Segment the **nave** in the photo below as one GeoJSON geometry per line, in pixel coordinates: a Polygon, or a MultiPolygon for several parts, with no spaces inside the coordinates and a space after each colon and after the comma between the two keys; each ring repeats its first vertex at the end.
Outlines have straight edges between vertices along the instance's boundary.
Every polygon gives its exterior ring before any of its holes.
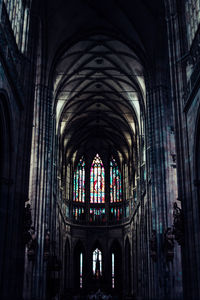
{"type": "Polygon", "coordinates": [[[200,300],[200,207],[199,203],[200,167],[200,0],[194,0],[100,0],[47,0],[0,0],[0,233],[0,300],[64,300],[93,299],[138,300],[200,300]]]}

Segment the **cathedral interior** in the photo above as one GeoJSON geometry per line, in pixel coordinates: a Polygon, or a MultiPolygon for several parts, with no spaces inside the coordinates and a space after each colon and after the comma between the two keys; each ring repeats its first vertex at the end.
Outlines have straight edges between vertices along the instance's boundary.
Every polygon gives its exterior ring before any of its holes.
{"type": "Polygon", "coordinates": [[[0,300],[75,300],[82,299],[151,300],[200,300],[200,0],[56,0],[0,0],[0,300]]]}

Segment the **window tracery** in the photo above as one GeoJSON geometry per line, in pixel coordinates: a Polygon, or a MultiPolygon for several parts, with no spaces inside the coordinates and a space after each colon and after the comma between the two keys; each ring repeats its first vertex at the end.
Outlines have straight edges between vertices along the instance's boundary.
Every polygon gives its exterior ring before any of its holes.
{"type": "Polygon", "coordinates": [[[190,47],[197,31],[198,27],[200,23],[200,0],[188,0],[185,2],[186,18],[187,25],[187,29],[188,41],[190,47]]]}
{"type": "Polygon", "coordinates": [[[24,1],[20,0],[4,0],[4,2],[8,17],[10,22],[14,37],[19,50],[23,53],[27,50],[27,44],[29,29],[29,17],[30,19],[29,12],[30,8],[26,5],[25,6],[24,1]]]}
{"type": "Polygon", "coordinates": [[[122,219],[123,215],[122,196],[122,182],[121,173],[119,169],[118,165],[116,161],[112,156],[109,161],[108,168],[105,169],[101,158],[97,153],[92,162],[90,169],[86,168],[86,164],[85,160],[82,156],[74,172],[73,183],[73,191],[72,216],[75,221],[85,221],[94,224],[104,224],[108,221],[113,222],[118,222],[122,219]],[[107,197],[107,204],[106,206],[105,191],[105,172],[107,173],[108,183],[109,187],[107,197]],[[88,182],[86,182],[86,169],[88,170],[88,182]],[[85,194],[86,190],[88,190],[88,194],[85,194]],[[88,197],[86,200],[86,195],[88,197]]]}
{"type": "Polygon", "coordinates": [[[90,203],[105,203],[105,173],[103,164],[99,154],[96,154],[96,155],[93,161],[90,172],[90,203]]]}
{"type": "Polygon", "coordinates": [[[113,157],[110,162],[110,203],[122,202],[122,195],[121,178],[121,174],[118,167],[116,160],[113,157]]]}
{"type": "Polygon", "coordinates": [[[73,197],[73,201],[76,202],[84,203],[85,201],[85,162],[83,158],[79,160],[79,162],[77,167],[74,173],[74,184],[73,197]]]}

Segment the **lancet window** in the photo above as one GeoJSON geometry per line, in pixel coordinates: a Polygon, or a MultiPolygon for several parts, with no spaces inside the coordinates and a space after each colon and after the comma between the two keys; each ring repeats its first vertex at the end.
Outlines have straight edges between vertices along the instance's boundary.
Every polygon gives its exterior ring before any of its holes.
{"type": "Polygon", "coordinates": [[[102,253],[97,247],[93,252],[93,274],[97,280],[98,279],[102,276],[102,253]]]}
{"type": "Polygon", "coordinates": [[[90,172],[90,203],[96,203],[100,204],[101,203],[105,203],[105,172],[103,164],[101,159],[99,155],[97,153],[93,161],[90,172]]]}
{"type": "Polygon", "coordinates": [[[74,184],[73,197],[73,201],[76,202],[84,203],[85,201],[85,163],[84,159],[80,159],[80,160],[76,169],[74,173],[74,184]]]}
{"type": "Polygon", "coordinates": [[[110,162],[110,203],[122,202],[122,193],[121,178],[121,174],[116,161],[113,157],[110,162]]]}

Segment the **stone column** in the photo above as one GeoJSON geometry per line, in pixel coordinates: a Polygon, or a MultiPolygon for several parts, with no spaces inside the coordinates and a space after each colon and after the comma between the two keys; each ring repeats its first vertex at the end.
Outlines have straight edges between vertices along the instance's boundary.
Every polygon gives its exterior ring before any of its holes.
{"type": "MultiPolygon", "coordinates": [[[[156,231],[157,243],[157,253],[155,262],[151,259],[149,278],[154,278],[152,285],[151,296],[157,299],[168,297],[168,299],[173,299],[177,297],[177,289],[172,289],[173,285],[173,278],[175,278],[177,273],[181,274],[181,269],[180,260],[175,256],[178,261],[175,261],[173,268],[171,263],[167,262],[163,243],[165,230],[173,225],[173,204],[177,196],[176,166],[174,164],[172,154],[175,154],[175,144],[174,137],[171,131],[173,124],[173,114],[170,93],[170,82],[165,69],[160,69],[160,66],[165,65],[161,61],[153,74],[151,76],[151,80],[147,86],[147,105],[148,109],[147,114],[147,141],[150,148],[149,158],[150,162],[150,166],[148,178],[149,183],[148,190],[150,190],[150,199],[148,200],[151,204],[150,210],[151,220],[149,226],[151,229],[156,231]]],[[[180,257],[180,250],[178,254],[180,257]]]]}

